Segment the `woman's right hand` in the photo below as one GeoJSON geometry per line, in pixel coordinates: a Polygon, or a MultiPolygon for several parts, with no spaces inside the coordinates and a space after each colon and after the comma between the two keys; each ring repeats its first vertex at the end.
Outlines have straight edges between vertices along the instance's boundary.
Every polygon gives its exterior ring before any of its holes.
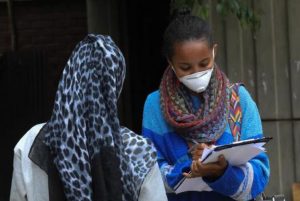
{"type": "Polygon", "coordinates": [[[207,148],[211,147],[211,144],[202,143],[191,145],[190,146],[190,153],[192,157],[191,173],[183,173],[184,176],[188,178],[199,177],[209,177],[216,178],[222,175],[224,172],[227,166],[227,162],[224,156],[219,157],[218,161],[213,163],[203,164],[202,164],[200,160],[202,156],[204,149],[207,148]]]}
{"type": "Polygon", "coordinates": [[[193,145],[193,148],[192,146],[190,153],[192,157],[193,162],[194,161],[199,160],[202,156],[203,150],[206,148],[210,147],[210,146],[204,143],[202,143],[198,144],[193,145]]]}

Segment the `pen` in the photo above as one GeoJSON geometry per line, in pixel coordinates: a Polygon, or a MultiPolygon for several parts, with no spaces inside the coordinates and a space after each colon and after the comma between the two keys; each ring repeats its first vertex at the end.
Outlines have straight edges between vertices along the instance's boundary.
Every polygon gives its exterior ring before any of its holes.
{"type": "Polygon", "coordinates": [[[188,149],[188,153],[191,157],[191,152],[194,150],[197,145],[203,143],[209,146],[210,146],[214,144],[214,142],[205,142],[207,143],[202,142],[200,143],[194,139],[190,139],[190,141],[194,144],[188,149]]]}

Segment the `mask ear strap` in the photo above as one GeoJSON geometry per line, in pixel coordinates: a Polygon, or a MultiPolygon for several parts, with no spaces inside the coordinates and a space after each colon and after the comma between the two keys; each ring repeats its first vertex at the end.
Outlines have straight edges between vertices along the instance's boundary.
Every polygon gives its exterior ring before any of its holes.
{"type": "Polygon", "coordinates": [[[173,71],[177,78],[177,75],[173,66],[174,65],[170,65],[170,67],[171,67],[173,71]]]}
{"type": "Polygon", "coordinates": [[[213,57],[214,60],[215,58],[215,52],[213,47],[213,53],[212,51],[213,57]]]}

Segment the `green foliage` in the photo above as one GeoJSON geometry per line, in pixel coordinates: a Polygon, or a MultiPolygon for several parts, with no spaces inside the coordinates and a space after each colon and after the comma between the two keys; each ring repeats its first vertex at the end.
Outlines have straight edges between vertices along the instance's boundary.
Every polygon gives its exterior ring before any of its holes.
{"type": "Polygon", "coordinates": [[[171,11],[172,13],[174,9],[182,8],[183,7],[187,7],[191,9],[193,14],[201,17],[205,19],[209,18],[210,9],[216,9],[217,13],[225,17],[229,14],[234,14],[232,15],[236,16],[239,21],[241,26],[244,28],[249,26],[255,30],[259,28],[260,24],[260,22],[259,15],[253,11],[253,10],[250,6],[246,5],[246,1],[251,1],[249,0],[214,0],[217,2],[210,4],[209,1],[211,0],[171,0],[171,11]],[[214,8],[210,8],[211,5],[214,5],[214,8]]]}

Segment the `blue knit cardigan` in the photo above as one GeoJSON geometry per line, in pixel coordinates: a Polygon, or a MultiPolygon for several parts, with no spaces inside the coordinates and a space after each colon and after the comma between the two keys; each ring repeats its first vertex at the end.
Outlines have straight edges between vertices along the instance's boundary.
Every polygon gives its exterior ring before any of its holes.
{"type": "MultiPolygon", "coordinates": [[[[223,175],[216,180],[212,181],[202,178],[213,191],[191,192],[186,192],[178,194],[174,194],[173,187],[183,178],[182,173],[189,171],[192,160],[187,154],[188,146],[184,139],[174,131],[174,129],[165,121],[160,105],[160,92],[156,91],[148,95],[144,106],[143,121],[143,128],[142,132],[144,136],[151,139],[155,145],[158,153],[158,161],[165,184],[169,201],[193,201],[246,200],[250,200],[254,198],[264,190],[268,182],[270,173],[269,160],[266,153],[262,153],[257,156],[244,165],[240,166],[233,166],[229,164],[223,175]]],[[[263,136],[262,126],[260,116],[256,105],[249,93],[243,85],[238,88],[242,113],[241,136],[241,140],[252,138],[259,138],[263,136]]],[[[228,123],[225,131],[216,143],[218,145],[232,143],[234,140],[228,123]]],[[[194,98],[194,106],[197,107],[201,104],[198,99],[194,98]]]]}

